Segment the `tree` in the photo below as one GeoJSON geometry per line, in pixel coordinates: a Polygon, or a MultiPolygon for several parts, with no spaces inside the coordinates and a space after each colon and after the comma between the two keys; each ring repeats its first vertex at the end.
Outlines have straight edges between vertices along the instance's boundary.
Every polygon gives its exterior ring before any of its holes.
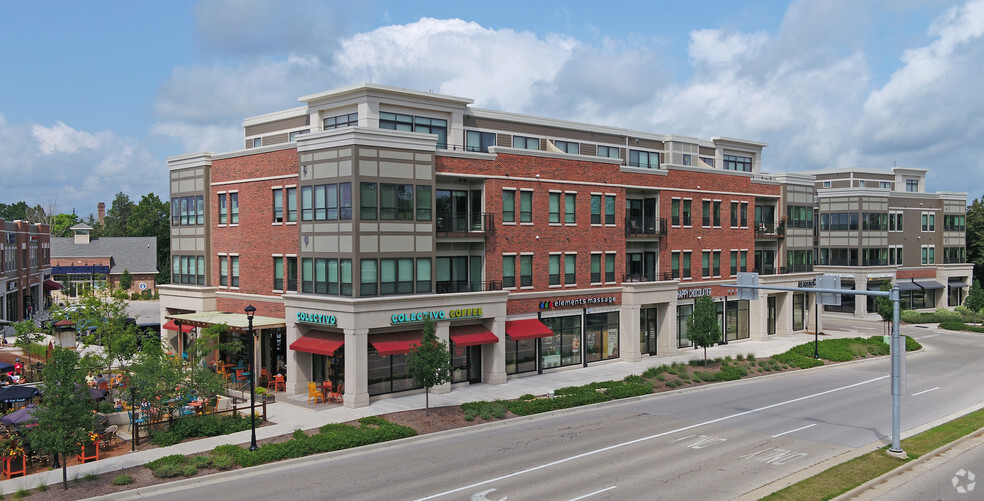
{"type": "Polygon", "coordinates": [[[52,314],[56,317],[67,318],[75,322],[81,341],[87,345],[98,344],[102,346],[104,357],[104,367],[117,366],[123,368],[138,351],[138,328],[134,322],[128,318],[124,299],[114,297],[105,299],[94,295],[90,290],[82,294],[81,300],[69,309],[57,310],[52,314]]]}
{"type": "Polygon", "coordinates": [[[429,388],[451,381],[452,372],[451,355],[447,344],[437,339],[433,321],[428,317],[425,321],[421,343],[412,345],[407,362],[408,375],[412,377],[416,384],[425,388],[425,415],[429,415],[429,388]]]}
{"type": "Polygon", "coordinates": [[[967,261],[975,265],[974,270],[976,280],[984,280],[984,202],[980,199],[975,199],[968,207],[966,217],[966,240],[967,261]]]}
{"type": "Polygon", "coordinates": [[[28,363],[30,367],[32,360],[30,346],[38,342],[41,334],[32,321],[28,320],[24,320],[13,324],[17,339],[15,342],[15,346],[21,347],[28,356],[28,363]]]}
{"type": "Polygon", "coordinates": [[[133,276],[130,273],[127,268],[124,268],[119,280],[119,288],[124,291],[128,290],[133,286],[134,280],[133,276]]]}
{"type": "Polygon", "coordinates": [[[984,291],[979,280],[974,279],[963,304],[964,306],[973,311],[979,313],[984,307],[984,291]]]}
{"type": "Polygon", "coordinates": [[[170,283],[170,224],[168,203],[159,199],[155,194],[151,193],[142,197],[138,204],[134,206],[127,222],[127,236],[140,237],[157,237],[157,266],[158,272],[157,283],[170,283]]]}
{"type": "Polygon", "coordinates": [[[695,346],[703,348],[704,352],[704,365],[707,366],[707,348],[714,345],[714,343],[721,339],[721,329],[717,321],[717,317],[716,308],[712,299],[708,296],[704,296],[697,299],[693,313],[687,320],[687,337],[693,342],[695,346]]]}
{"type": "Polygon", "coordinates": [[[33,415],[39,425],[31,428],[28,434],[32,447],[62,455],[63,489],[68,490],[66,454],[78,454],[82,443],[88,440],[94,428],[94,415],[91,410],[91,401],[83,373],[78,367],[79,357],[75,351],[59,347],[55,349],[48,363],[43,370],[43,397],[33,415]]]}
{"type": "MultiPolygon", "coordinates": [[[[894,320],[894,303],[889,297],[876,297],[875,300],[877,312],[881,317],[884,323],[883,333],[891,334],[889,324],[894,320]]],[[[893,288],[892,283],[888,281],[883,281],[880,288],[881,292],[889,291],[893,288]]],[[[903,309],[902,305],[902,301],[900,301],[900,316],[903,309]]]]}
{"type": "Polygon", "coordinates": [[[26,214],[27,218],[31,223],[48,225],[49,227],[52,226],[55,218],[58,213],[57,204],[56,200],[46,200],[43,206],[40,204],[28,209],[26,214]]]}
{"type": "Polygon", "coordinates": [[[120,192],[115,197],[110,208],[105,215],[105,226],[103,235],[109,237],[119,237],[130,236],[127,232],[129,223],[129,219],[135,207],[133,203],[126,194],[120,192]]]}
{"type": "Polygon", "coordinates": [[[52,237],[69,237],[73,236],[70,228],[79,223],[79,218],[74,214],[58,214],[53,217],[50,233],[52,237]]]}
{"type": "Polygon", "coordinates": [[[7,221],[22,220],[27,220],[27,212],[29,208],[27,204],[23,201],[8,205],[4,203],[0,203],[0,219],[3,219],[7,221]]]}

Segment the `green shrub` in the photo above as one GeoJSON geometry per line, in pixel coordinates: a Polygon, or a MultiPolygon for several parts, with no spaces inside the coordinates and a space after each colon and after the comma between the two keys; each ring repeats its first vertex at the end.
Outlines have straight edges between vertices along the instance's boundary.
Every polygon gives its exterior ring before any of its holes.
{"type": "MultiPolygon", "coordinates": [[[[773,355],[771,359],[791,366],[806,369],[823,365],[822,361],[793,352],[793,350],[790,350],[784,353],[773,355]]],[[[758,371],[767,370],[771,370],[771,367],[763,367],[758,371]]],[[[759,365],[762,366],[761,362],[759,365]]]]}
{"type": "Polygon", "coordinates": [[[134,292],[130,294],[130,299],[133,300],[139,300],[142,298],[141,297],[140,293],[136,292],[134,292]]]}
{"type": "Polygon", "coordinates": [[[961,318],[960,313],[944,308],[940,308],[935,311],[937,321],[942,322],[948,320],[960,320],[961,318]]]}
{"type": "Polygon", "coordinates": [[[536,399],[536,396],[532,394],[527,393],[519,397],[519,400],[532,400],[536,399]]]}
{"type": "Polygon", "coordinates": [[[736,360],[739,361],[744,361],[745,359],[744,355],[739,353],[739,354],[736,355],[736,360]]]}
{"type": "Polygon", "coordinates": [[[134,480],[132,476],[128,474],[122,474],[113,478],[112,484],[119,486],[133,484],[134,480]]]}
{"type": "Polygon", "coordinates": [[[194,476],[198,473],[198,469],[195,464],[191,463],[184,464],[180,468],[181,475],[188,477],[194,476]]]}
{"type": "Polygon", "coordinates": [[[191,456],[191,462],[195,467],[199,469],[203,469],[207,468],[211,466],[211,457],[204,455],[191,456]]]}
{"type": "Polygon", "coordinates": [[[214,468],[221,470],[226,470],[230,468],[235,464],[233,456],[226,454],[213,454],[211,457],[211,463],[214,468]]]}
{"type": "Polygon", "coordinates": [[[167,464],[156,468],[152,468],[152,472],[155,477],[162,478],[172,478],[178,476],[182,474],[182,465],[167,464]]]}
{"type": "Polygon", "coordinates": [[[147,463],[144,466],[150,469],[157,469],[161,467],[169,465],[174,466],[184,464],[186,460],[184,455],[177,454],[167,455],[147,463]]]}
{"type": "Polygon", "coordinates": [[[749,353],[746,355],[746,359],[750,362],[754,362],[756,359],[754,353],[749,353]]]}

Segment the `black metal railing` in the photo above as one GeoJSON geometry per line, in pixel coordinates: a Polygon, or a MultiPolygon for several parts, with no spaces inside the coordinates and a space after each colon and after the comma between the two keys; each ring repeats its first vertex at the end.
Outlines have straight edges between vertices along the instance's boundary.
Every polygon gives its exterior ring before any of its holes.
{"type": "Polygon", "coordinates": [[[665,236],[668,230],[666,218],[646,217],[625,217],[625,236],[665,236]]]}
{"type": "Polygon", "coordinates": [[[503,286],[502,281],[494,280],[489,281],[478,281],[474,282],[462,281],[438,281],[436,284],[436,293],[441,294],[447,293],[476,292],[502,290],[503,286]]]}
{"type": "Polygon", "coordinates": [[[484,236],[493,232],[494,226],[494,213],[474,212],[438,212],[436,220],[438,234],[450,234],[484,236]]]}
{"type": "Polygon", "coordinates": [[[758,221],[754,222],[755,233],[756,237],[776,237],[783,238],[785,234],[785,219],[778,222],[758,221]]]}

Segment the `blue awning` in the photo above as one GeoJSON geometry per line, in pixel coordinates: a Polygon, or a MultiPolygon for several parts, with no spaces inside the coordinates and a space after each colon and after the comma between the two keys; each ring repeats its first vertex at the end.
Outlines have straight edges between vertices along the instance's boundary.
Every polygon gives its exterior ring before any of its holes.
{"type": "Polygon", "coordinates": [[[917,291],[922,290],[917,284],[911,281],[898,281],[897,284],[899,286],[899,290],[903,292],[910,291],[917,291]]]}
{"type": "Polygon", "coordinates": [[[951,288],[964,288],[969,287],[967,283],[963,281],[952,281],[947,284],[951,288]]]}
{"type": "Polygon", "coordinates": [[[916,280],[915,283],[920,287],[924,289],[942,289],[946,288],[940,283],[932,280],[916,280]]]}

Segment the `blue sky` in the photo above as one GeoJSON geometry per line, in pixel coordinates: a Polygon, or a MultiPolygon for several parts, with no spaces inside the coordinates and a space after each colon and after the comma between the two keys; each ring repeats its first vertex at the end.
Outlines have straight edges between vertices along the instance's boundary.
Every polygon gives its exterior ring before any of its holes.
{"type": "Polygon", "coordinates": [[[832,167],[888,168],[894,165],[931,169],[927,190],[966,192],[970,200],[984,195],[984,58],[984,0],[626,2],[303,1],[204,0],[59,2],[42,0],[0,2],[0,56],[4,62],[0,95],[0,203],[24,201],[86,216],[122,191],[135,201],[148,192],[167,197],[166,157],[199,151],[227,152],[242,148],[242,118],[298,106],[298,96],[367,81],[472,98],[478,107],[698,137],[727,136],[766,142],[763,171],[780,172],[832,167]]]}

